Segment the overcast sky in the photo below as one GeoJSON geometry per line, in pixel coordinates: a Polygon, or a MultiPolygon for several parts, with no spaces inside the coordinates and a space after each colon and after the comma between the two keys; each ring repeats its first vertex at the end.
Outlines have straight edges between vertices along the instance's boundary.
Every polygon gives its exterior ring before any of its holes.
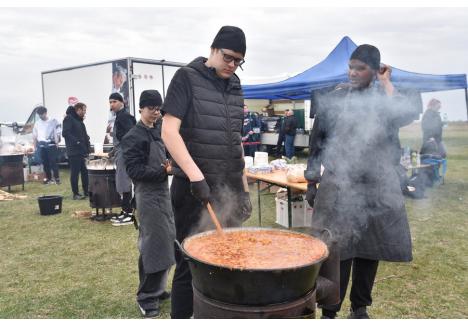
{"type": "MultiPolygon", "coordinates": [[[[296,74],[323,60],[345,34],[358,44],[367,43],[375,45],[380,49],[383,62],[405,70],[422,73],[441,74],[468,73],[468,8],[262,8],[236,8],[233,1],[228,8],[5,8],[0,8],[0,120],[25,120],[34,106],[42,101],[41,78],[42,71],[130,56],[184,62],[188,62],[200,55],[208,56],[212,39],[222,25],[237,25],[246,32],[247,44],[246,62],[243,72],[238,70],[243,84],[248,84],[282,78],[296,74]]],[[[428,94],[423,97],[425,104],[432,97],[439,97],[443,102],[442,112],[447,113],[450,120],[467,120],[464,91],[454,91],[428,94]]]]}

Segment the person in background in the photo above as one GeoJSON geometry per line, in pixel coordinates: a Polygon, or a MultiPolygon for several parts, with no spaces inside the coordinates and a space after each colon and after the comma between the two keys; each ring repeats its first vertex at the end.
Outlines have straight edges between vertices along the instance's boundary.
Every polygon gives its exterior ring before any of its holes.
{"type": "Polygon", "coordinates": [[[126,171],[123,156],[121,149],[120,143],[125,135],[136,123],[135,118],[129,114],[124,106],[124,101],[122,96],[118,93],[112,93],[109,97],[110,110],[115,113],[116,116],[113,129],[113,148],[110,157],[113,157],[116,167],[116,191],[121,195],[122,201],[121,205],[122,209],[121,213],[116,217],[111,219],[112,225],[115,226],[130,225],[134,222],[133,209],[131,204],[132,198],[132,183],[126,171]]]}
{"type": "MultiPolygon", "coordinates": [[[[209,58],[199,57],[177,71],[169,86],[163,109],[165,114],[162,126],[162,139],[174,161],[173,170],[174,176],[171,187],[171,197],[175,216],[177,239],[180,243],[194,232],[215,227],[212,223],[204,227],[200,225],[203,215],[207,217],[207,203],[210,202],[224,226],[240,226],[250,215],[252,209],[247,181],[244,172],[244,160],[241,139],[244,100],[240,81],[234,71],[243,64],[246,50],[245,34],[240,28],[232,26],[222,26],[211,45],[209,58]]],[[[192,276],[187,262],[182,253],[177,247],[176,252],[176,267],[172,287],[171,318],[190,318],[193,313],[193,299],[192,276]]]]}
{"type": "Polygon", "coordinates": [[[291,159],[295,154],[294,143],[295,135],[296,137],[297,120],[292,110],[286,110],[285,114],[284,127],[284,139],[286,158],[291,159]]]}
{"type": "Polygon", "coordinates": [[[138,246],[140,254],[138,263],[139,277],[139,284],[137,294],[137,301],[143,317],[157,317],[160,312],[160,301],[170,298],[170,293],[166,291],[166,287],[169,269],[175,263],[174,252],[175,226],[168,185],[168,175],[171,171],[171,165],[166,156],[166,151],[160,136],[161,128],[160,109],[162,102],[159,92],[155,90],[145,90],[141,94],[139,103],[141,118],[134,128],[130,129],[120,142],[127,172],[135,186],[135,194],[139,225],[139,233],[138,246]]]}
{"type": "Polygon", "coordinates": [[[283,144],[285,140],[285,124],[286,112],[288,112],[288,109],[285,110],[285,115],[280,117],[277,122],[275,126],[275,129],[278,133],[278,137],[276,149],[276,158],[280,158],[285,154],[283,151],[283,144]]]}
{"type": "Polygon", "coordinates": [[[85,159],[90,153],[90,139],[87,133],[85,125],[83,121],[85,117],[87,108],[85,104],[81,102],[77,102],[72,108],[67,109],[67,114],[63,121],[63,128],[62,135],[65,140],[67,154],[70,167],[70,181],[74,200],[78,200],[83,199],[88,196],[88,172],[86,166],[85,159]],[[78,180],[80,173],[82,183],[83,195],[79,193],[78,186],[78,180]]]}
{"type": "Polygon", "coordinates": [[[35,122],[32,134],[35,148],[40,151],[41,159],[43,165],[45,176],[43,183],[46,184],[60,184],[59,172],[57,160],[58,154],[58,146],[60,142],[61,126],[56,119],[50,119],[47,115],[47,108],[41,106],[36,108],[36,112],[40,119],[35,122]],[[54,178],[52,181],[52,173],[54,178]]]}
{"type": "Polygon", "coordinates": [[[446,157],[446,150],[442,140],[443,127],[444,123],[442,121],[439,111],[441,107],[441,102],[438,100],[433,98],[428,102],[427,108],[422,117],[421,126],[423,134],[423,139],[422,146],[434,146],[428,143],[434,141],[436,145],[438,154],[439,155],[444,158],[446,157]]]}
{"type": "Polygon", "coordinates": [[[243,113],[244,111],[244,117],[242,131],[242,143],[244,151],[244,155],[253,157],[258,149],[259,145],[261,144],[260,139],[260,122],[258,118],[253,113],[249,112],[247,105],[244,104],[243,113]]]}
{"type": "Polygon", "coordinates": [[[348,74],[349,82],[322,96],[318,101],[317,111],[311,135],[307,168],[304,175],[308,182],[306,198],[308,202],[314,209],[312,226],[321,229],[327,228],[339,240],[340,268],[340,302],[335,305],[322,306],[322,318],[335,318],[341,308],[347,289],[352,269],[352,280],[350,297],[351,309],[348,318],[364,319],[369,317],[367,309],[372,303],[372,291],[380,260],[392,262],[408,262],[412,260],[412,243],[405,205],[396,168],[395,159],[396,145],[395,130],[412,121],[406,116],[414,110],[414,102],[402,93],[396,90],[391,81],[391,68],[386,65],[380,66],[380,52],[375,46],[365,44],[357,47],[350,57],[348,74]],[[321,164],[325,169],[321,177],[321,164]]]}

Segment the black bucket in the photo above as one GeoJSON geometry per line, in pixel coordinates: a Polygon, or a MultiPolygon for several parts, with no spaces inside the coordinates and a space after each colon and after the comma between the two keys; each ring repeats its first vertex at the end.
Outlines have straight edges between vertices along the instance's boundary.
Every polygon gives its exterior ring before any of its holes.
{"type": "Polygon", "coordinates": [[[38,197],[38,202],[41,216],[42,215],[49,215],[61,213],[62,209],[62,201],[63,197],[58,195],[51,195],[47,196],[44,196],[38,197]]]}

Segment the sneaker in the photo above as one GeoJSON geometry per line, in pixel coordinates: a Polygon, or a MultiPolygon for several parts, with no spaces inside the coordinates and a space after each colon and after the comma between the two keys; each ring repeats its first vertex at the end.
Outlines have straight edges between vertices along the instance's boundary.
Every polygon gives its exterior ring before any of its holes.
{"type": "Polygon", "coordinates": [[[73,200],[82,200],[86,198],[82,195],[80,194],[74,194],[73,196],[73,200]]]}
{"type": "Polygon", "coordinates": [[[140,310],[143,317],[148,318],[153,318],[159,316],[160,312],[159,302],[157,302],[155,306],[155,308],[149,309],[144,309],[139,303],[138,305],[140,310]]]}
{"type": "Polygon", "coordinates": [[[55,179],[55,184],[60,185],[61,184],[60,179],[55,179]]]}
{"type": "Polygon", "coordinates": [[[43,179],[43,184],[45,185],[49,184],[50,180],[46,178],[43,179]]]}
{"type": "Polygon", "coordinates": [[[115,215],[110,218],[110,220],[112,223],[117,222],[121,219],[125,218],[124,217],[125,212],[123,211],[122,211],[117,215],[115,215]]]}
{"type": "Polygon", "coordinates": [[[112,223],[113,226],[117,226],[132,225],[133,223],[133,218],[134,220],[133,214],[129,213],[125,213],[122,217],[123,218],[118,217],[117,221],[112,223]]]}
{"type": "Polygon", "coordinates": [[[56,184],[57,183],[53,180],[50,180],[46,183],[50,185],[56,184]]]}
{"type": "Polygon", "coordinates": [[[89,197],[89,192],[84,192],[84,197],[89,197]]]}
{"type": "Polygon", "coordinates": [[[366,306],[362,306],[355,309],[350,308],[350,313],[347,318],[350,319],[370,319],[366,309],[366,306]]]}

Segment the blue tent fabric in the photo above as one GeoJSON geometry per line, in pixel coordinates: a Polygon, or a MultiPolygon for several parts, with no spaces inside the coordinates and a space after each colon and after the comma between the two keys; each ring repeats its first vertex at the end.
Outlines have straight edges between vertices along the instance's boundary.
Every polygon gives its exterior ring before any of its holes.
{"type": "MultiPolygon", "coordinates": [[[[349,37],[345,36],[327,57],[323,61],[299,74],[280,82],[254,85],[247,85],[243,86],[244,96],[247,99],[268,99],[272,100],[283,99],[297,100],[302,99],[309,99],[313,90],[329,88],[348,81],[347,71],[349,58],[357,46],[349,37]]],[[[466,74],[435,75],[415,73],[398,69],[392,66],[392,81],[396,88],[415,90],[419,92],[426,92],[450,90],[467,88],[467,83],[466,74]]]]}

